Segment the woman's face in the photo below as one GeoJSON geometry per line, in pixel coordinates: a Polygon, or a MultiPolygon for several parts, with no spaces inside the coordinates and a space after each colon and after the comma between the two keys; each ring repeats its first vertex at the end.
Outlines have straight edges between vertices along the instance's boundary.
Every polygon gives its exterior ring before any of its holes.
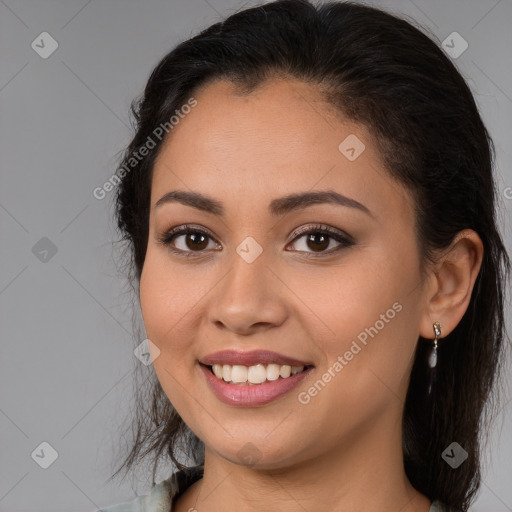
{"type": "MultiPolygon", "coordinates": [[[[232,85],[222,80],[209,85],[194,96],[198,103],[174,126],[155,164],[152,184],[149,239],[140,285],[140,300],[148,339],[161,351],[152,350],[155,371],[168,398],[191,429],[218,456],[238,464],[255,464],[262,468],[277,468],[327,454],[340,453],[362,438],[390,438],[390,431],[400,434],[400,420],[421,323],[426,312],[414,226],[413,204],[407,191],[389,177],[365,127],[342,120],[311,86],[295,80],[272,80],[248,96],[237,95],[232,85]],[[293,380],[295,385],[275,398],[274,393],[289,385],[283,376],[255,387],[224,383],[199,364],[208,356],[223,349],[244,352],[263,350],[308,363],[313,368],[293,380]],[[157,202],[171,191],[200,194],[218,206],[207,211],[176,200],[157,202]],[[283,202],[283,197],[328,191],[345,197],[344,204],[323,199],[313,203],[283,202]],[[178,234],[165,245],[158,241],[172,228],[191,224],[189,234],[178,234]],[[215,392],[208,380],[213,378],[223,390],[215,392]],[[207,237],[193,230],[197,228],[207,232],[207,237]],[[334,234],[322,234],[327,226],[334,234]]],[[[286,365],[273,366],[267,377],[282,371],[286,375],[286,365]]],[[[251,375],[262,375],[260,365],[251,375]]]]}

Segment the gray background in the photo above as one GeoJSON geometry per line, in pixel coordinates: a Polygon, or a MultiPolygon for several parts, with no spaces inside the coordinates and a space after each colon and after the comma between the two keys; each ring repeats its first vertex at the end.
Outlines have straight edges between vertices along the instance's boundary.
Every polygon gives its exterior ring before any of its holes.
{"type": "MultiPolygon", "coordinates": [[[[114,173],[118,152],[130,141],[128,109],[132,99],[141,92],[153,67],[173,46],[226,15],[255,3],[230,0],[147,1],[95,0],[0,0],[0,103],[0,155],[1,169],[0,202],[0,326],[2,339],[0,361],[0,511],[90,511],[149,492],[150,478],[147,470],[132,482],[105,484],[112,471],[112,456],[131,401],[133,370],[140,363],[133,353],[137,337],[132,335],[131,298],[115,264],[116,254],[111,241],[116,238],[108,197],[100,202],[91,193],[114,173]],[[59,43],[55,53],[43,60],[30,44],[45,30],[59,43]],[[42,469],[31,455],[45,441],[57,451],[58,457],[48,469],[42,469]]],[[[512,48],[512,2],[508,0],[392,0],[368,3],[410,16],[430,29],[441,42],[456,30],[470,45],[455,61],[471,87],[497,148],[498,185],[503,213],[501,221],[509,252],[511,248],[512,176],[511,172],[512,96],[511,52],[512,48]]],[[[512,511],[512,430],[511,373],[509,368],[502,407],[487,454],[482,491],[472,511],[512,511]]],[[[166,478],[169,472],[159,471],[156,481],[166,478]]],[[[510,331],[510,303],[506,304],[510,331]]]]}

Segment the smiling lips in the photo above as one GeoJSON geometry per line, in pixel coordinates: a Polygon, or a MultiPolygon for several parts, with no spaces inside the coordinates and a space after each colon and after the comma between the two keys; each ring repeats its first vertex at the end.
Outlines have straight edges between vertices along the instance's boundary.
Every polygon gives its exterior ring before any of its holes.
{"type": "Polygon", "coordinates": [[[260,384],[267,381],[274,381],[280,378],[284,379],[301,372],[306,368],[312,366],[310,363],[291,358],[275,352],[259,350],[244,352],[232,350],[226,350],[208,355],[199,362],[209,367],[216,377],[226,382],[236,384],[247,384],[251,385],[260,384]]]}
{"type": "Polygon", "coordinates": [[[271,401],[292,389],[305,375],[314,366],[310,363],[292,358],[274,352],[259,350],[245,352],[230,350],[226,350],[211,354],[203,358],[199,362],[204,371],[208,383],[217,397],[222,401],[231,405],[262,405],[271,401]]]}

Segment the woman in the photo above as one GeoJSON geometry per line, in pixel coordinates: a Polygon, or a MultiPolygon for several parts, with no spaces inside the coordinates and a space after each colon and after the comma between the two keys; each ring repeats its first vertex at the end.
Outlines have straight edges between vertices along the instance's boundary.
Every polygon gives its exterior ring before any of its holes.
{"type": "Polygon", "coordinates": [[[503,294],[511,265],[496,225],[492,143],[466,82],[436,43],[406,21],[369,6],[336,2],[315,6],[303,0],[282,0],[239,12],[180,45],[163,58],[152,73],[142,98],[133,106],[138,128],[118,170],[117,219],[129,251],[155,376],[151,398],[139,402],[136,444],[118,472],[153,451],[156,461],[163,451],[179,470],[133,502],[104,509],[110,511],[326,510],[352,512],[429,512],[468,509],[480,485],[480,421],[499,372],[505,346],[503,294]],[[189,467],[180,460],[179,451],[193,462],[189,467]]]}

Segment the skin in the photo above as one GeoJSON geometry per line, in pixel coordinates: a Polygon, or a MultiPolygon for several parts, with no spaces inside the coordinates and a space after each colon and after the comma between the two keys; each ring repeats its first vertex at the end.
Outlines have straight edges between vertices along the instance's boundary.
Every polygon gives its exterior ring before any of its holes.
{"type": "Polygon", "coordinates": [[[443,337],[453,330],[466,311],[483,256],[482,242],[476,233],[466,229],[422,277],[415,231],[412,195],[388,174],[366,127],[345,120],[320,98],[317,88],[294,79],[273,79],[247,96],[238,95],[230,82],[214,81],[194,94],[198,104],[172,130],[155,163],[152,185],[147,254],[140,282],[140,300],[147,336],[161,352],[152,351],[156,374],[168,398],[194,433],[206,444],[204,476],[174,502],[175,511],[262,511],[427,512],[432,502],[412,487],[403,469],[401,419],[418,336],[433,339],[433,322],[440,321],[443,337]],[[220,402],[208,386],[197,362],[203,356],[226,348],[238,350],[268,349],[315,364],[315,369],[297,389],[262,407],[235,407],[220,402]],[[366,205],[371,215],[354,208],[324,203],[276,217],[268,212],[269,201],[281,196],[313,190],[333,190],[366,205]],[[349,348],[360,332],[373,325],[397,302],[403,307],[308,404],[298,402],[297,394],[310,388],[349,348]],[[175,202],[155,207],[155,202],[172,189],[200,192],[222,202],[226,212],[224,218],[175,202]],[[178,235],[170,245],[198,256],[191,259],[176,255],[158,241],[171,227],[185,224],[212,232],[199,251],[187,235],[178,235]],[[304,235],[294,236],[297,227],[323,224],[348,233],[356,243],[348,247],[329,237],[329,245],[319,249],[304,235]],[[350,133],[365,143],[365,150],[351,162],[337,148],[350,133]],[[250,235],[264,250],[250,265],[235,250],[250,235]],[[256,464],[245,463],[237,453],[249,442],[256,446],[260,458],[256,464]]]}

